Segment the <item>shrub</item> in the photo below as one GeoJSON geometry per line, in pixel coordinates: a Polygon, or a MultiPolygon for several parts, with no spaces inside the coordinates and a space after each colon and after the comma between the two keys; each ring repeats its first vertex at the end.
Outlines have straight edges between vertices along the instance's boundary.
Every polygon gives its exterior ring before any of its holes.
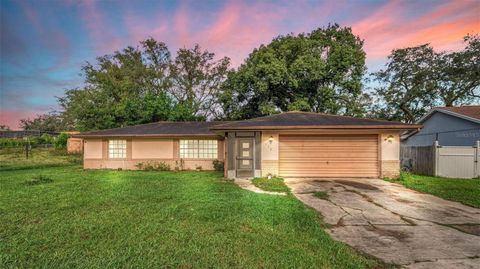
{"type": "Polygon", "coordinates": [[[46,176],[41,175],[37,175],[32,178],[25,181],[25,184],[30,185],[35,185],[49,183],[54,181],[50,178],[46,176]]]}
{"type": "Polygon", "coordinates": [[[42,144],[53,144],[55,139],[50,135],[45,133],[44,135],[43,133],[41,137],[40,137],[42,141],[42,144]]]}
{"type": "Polygon", "coordinates": [[[53,144],[55,139],[51,136],[48,134],[45,133],[40,136],[37,136],[30,139],[30,143],[33,145],[46,144],[53,144]]]}
{"type": "Polygon", "coordinates": [[[160,162],[157,166],[157,170],[162,171],[170,171],[171,169],[170,165],[165,163],[166,162],[160,162]]]}
{"type": "Polygon", "coordinates": [[[185,163],[183,159],[178,160],[180,161],[175,161],[175,171],[183,171],[184,169],[184,165],[185,163]]]}
{"type": "Polygon", "coordinates": [[[28,141],[17,139],[9,139],[3,138],[5,139],[0,139],[0,147],[23,147],[27,142],[28,141]]]}
{"type": "Polygon", "coordinates": [[[215,170],[215,171],[222,172],[224,171],[224,162],[219,160],[214,160],[213,162],[213,166],[215,170]]]}
{"type": "Polygon", "coordinates": [[[137,164],[136,166],[139,170],[152,171],[170,171],[171,169],[170,165],[164,162],[148,161],[146,162],[142,162],[137,164]]]}
{"type": "Polygon", "coordinates": [[[54,144],[55,148],[58,149],[62,149],[67,147],[67,143],[68,141],[69,135],[65,133],[62,133],[55,139],[54,144]]]}

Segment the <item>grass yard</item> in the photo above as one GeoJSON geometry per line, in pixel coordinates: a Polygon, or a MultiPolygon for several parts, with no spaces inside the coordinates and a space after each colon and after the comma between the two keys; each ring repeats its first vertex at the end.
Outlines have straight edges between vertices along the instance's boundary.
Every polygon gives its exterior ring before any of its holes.
{"type": "Polygon", "coordinates": [[[266,191],[277,192],[287,192],[291,191],[289,189],[284,182],[283,178],[275,177],[270,178],[272,179],[265,178],[267,177],[264,177],[260,178],[256,178],[252,179],[252,184],[261,189],[266,191]]]}
{"type": "Polygon", "coordinates": [[[205,172],[84,171],[79,164],[68,160],[68,156],[44,155],[51,159],[59,159],[55,166],[55,161],[39,162],[37,166],[18,160],[18,167],[12,162],[2,163],[14,157],[2,157],[0,172],[0,268],[211,268],[377,268],[383,265],[377,261],[360,255],[351,248],[330,238],[322,228],[322,224],[315,212],[305,206],[291,195],[277,196],[258,194],[241,189],[229,181],[224,180],[219,173],[205,172]]]}
{"type": "Polygon", "coordinates": [[[449,200],[460,202],[467,205],[480,208],[480,179],[456,179],[426,176],[417,175],[405,172],[402,173],[398,180],[394,180],[391,182],[397,182],[411,189],[430,194],[449,200]]]}
{"type": "Polygon", "coordinates": [[[0,150],[0,171],[7,171],[27,169],[40,169],[50,167],[62,167],[66,165],[77,165],[82,163],[82,156],[80,155],[67,154],[66,150],[60,150],[44,148],[35,148],[30,152],[28,160],[25,156],[25,152],[23,148],[5,148],[0,150]]]}

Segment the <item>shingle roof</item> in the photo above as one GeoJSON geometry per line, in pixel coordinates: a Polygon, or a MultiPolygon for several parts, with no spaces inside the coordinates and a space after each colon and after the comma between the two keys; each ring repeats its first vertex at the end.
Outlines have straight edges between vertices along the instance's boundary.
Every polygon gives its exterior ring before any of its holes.
{"type": "Polygon", "coordinates": [[[164,122],[158,122],[125,127],[121,128],[109,129],[81,133],[73,136],[76,137],[131,137],[135,136],[148,137],[166,136],[170,137],[175,136],[219,136],[208,129],[211,127],[225,122],[164,122]]]}
{"type": "Polygon", "coordinates": [[[472,118],[480,120],[480,106],[462,106],[458,107],[438,107],[435,109],[440,110],[449,111],[472,118]]]}
{"type": "Polygon", "coordinates": [[[268,129],[272,130],[279,129],[414,129],[421,128],[421,125],[405,124],[404,123],[370,119],[306,112],[287,112],[285,113],[239,121],[193,122],[159,122],[118,128],[87,132],[73,135],[73,137],[91,138],[98,137],[173,137],[177,136],[182,137],[194,136],[203,137],[207,136],[218,137],[214,130],[243,130],[248,129],[255,130],[268,129]]]}
{"type": "Polygon", "coordinates": [[[288,112],[284,113],[261,117],[247,120],[237,121],[216,125],[211,128],[213,130],[226,130],[249,129],[414,129],[421,128],[421,125],[411,124],[407,124],[399,122],[395,122],[362,118],[307,112],[288,112]]]}

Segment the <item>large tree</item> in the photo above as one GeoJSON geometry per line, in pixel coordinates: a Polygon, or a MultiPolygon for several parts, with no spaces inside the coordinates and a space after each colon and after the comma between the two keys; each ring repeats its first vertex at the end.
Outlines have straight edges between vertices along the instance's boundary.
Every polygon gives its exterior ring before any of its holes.
{"type": "Polygon", "coordinates": [[[330,25],[325,28],[320,28],[306,34],[280,36],[274,39],[270,44],[261,46],[253,51],[241,66],[235,71],[230,72],[227,80],[223,86],[225,90],[222,95],[225,117],[233,119],[249,118],[291,110],[298,110],[350,115],[363,115],[365,97],[362,91],[362,77],[365,72],[365,53],[362,47],[364,42],[352,33],[351,28],[343,28],[337,25],[330,25]]]}
{"type": "Polygon", "coordinates": [[[170,76],[172,85],[169,91],[180,104],[190,109],[196,117],[207,119],[218,117],[221,112],[221,107],[218,101],[220,90],[220,86],[225,80],[230,64],[229,58],[225,57],[217,61],[214,60],[215,54],[207,51],[202,51],[198,44],[192,49],[179,49],[177,55],[170,68],[170,76]]]}
{"type": "Polygon", "coordinates": [[[32,119],[28,119],[30,118],[20,120],[20,127],[24,130],[30,130],[52,132],[57,132],[68,131],[72,129],[64,119],[60,113],[54,112],[49,113],[40,115],[32,119]]]}
{"type": "Polygon", "coordinates": [[[165,44],[152,39],[142,41],[140,47],[128,47],[111,55],[99,56],[96,64],[87,62],[82,69],[85,80],[84,88],[68,90],[65,95],[59,99],[60,104],[64,110],[65,117],[74,122],[77,129],[82,130],[103,129],[170,119],[173,104],[166,91],[169,85],[168,76],[168,70],[170,63],[170,53],[165,44]]]}
{"type": "Polygon", "coordinates": [[[468,104],[480,101],[480,36],[467,36],[463,39],[467,46],[461,51],[448,53],[444,52],[437,54],[436,61],[433,72],[434,83],[441,103],[446,106],[452,106],[458,104],[468,104]]]}
{"type": "Polygon", "coordinates": [[[165,44],[151,38],[141,42],[139,47],[128,47],[112,54],[98,57],[95,64],[89,63],[85,64],[82,69],[85,80],[85,87],[68,90],[59,100],[65,119],[73,124],[77,130],[88,130],[112,128],[164,120],[180,121],[189,120],[202,120],[213,117],[214,108],[218,107],[218,84],[224,81],[230,60],[225,58],[218,62],[213,60],[214,54],[207,51],[202,52],[198,45],[191,49],[180,49],[173,61],[165,44]]]}
{"type": "Polygon", "coordinates": [[[457,52],[437,52],[428,44],[407,48],[393,50],[389,57],[386,68],[372,74],[379,84],[375,90],[378,102],[373,106],[373,116],[391,120],[396,120],[411,123],[416,121],[434,106],[449,106],[476,103],[480,100],[480,41],[478,36],[465,36],[466,48],[457,52]]]}
{"type": "Polygon", "coordinates": [[[381,102],[376,102],[374,106],[375,114],[381,118],[392,120],[403,121],[411,123],[424,114],[433,103],[435,98],[434,93],[435,88],[431,78],[431,69],[434,64],[434,60],[435,54],[432,48],[426,45],[415,47],[394,50],[388,58],[388,62],[385,69],[379,71],[374,73],[375,79],[381,84],[375,90],[381,102]]]}

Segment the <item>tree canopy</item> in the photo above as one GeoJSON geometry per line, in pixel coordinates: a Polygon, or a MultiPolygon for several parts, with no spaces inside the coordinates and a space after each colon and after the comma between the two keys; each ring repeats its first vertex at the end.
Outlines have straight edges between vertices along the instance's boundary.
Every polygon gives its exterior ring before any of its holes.
{"type": "Polygon", "coordinates": [[[63,119],[62,114],[55,112],[50,112],[50,113],[39,115],[33,119],[24,119],[20,120],[20,127],[24,130],[35,130],[49,132],[54,132],[67,131],[72,129],[71,126],[66,125],[66,123],[63,119]]]}
{"type": "Polygon", "coordinates": [[[375,117],[412,123],[416,121],[434,106],[449,106],[467,104],[478,102],[480,97],[480,36],[466,36],[464,40],[466,45],[463,50],[456,52],[437,52],[428,44],[407,48],[393,50],[384,69],[372,74],[380,84],[375,90],[375,95],[379,101],[373,107],[373,113],[375,117]]]}
{"type": "Polygon", "coordinates": [[[231,119],[239,119],[256,117],[291,110],[298,110],[350,115],[362,115],[364,108],[362,88],[362,78],[366,70],[365,63],[365,53],[362,47],[364,42],[352,33],[351,28],[343,28],[335,24],[324,28],[319,28],[306,34],[279,36],[270,43],[255,49],[238,69],[229,73],[225,84],[222,98],[225,117],[231,119]]]}
{"type": "Polygon", "coordinates": [[[215,62],[213,53],[202,51],[198,44],[192,49],[180,49],[173,61],[167,46],[163,43],[150,38],[141,42],[139,47],[128,47],[111,55],[99,56],[95,64],[87,62],[82,69],[86,85],[82,88],[68,90],[63,97],[59,98],[59,102],[64,111],[65,120],[74,124],[77,130],[90,130],[112,128],[130,125],[166,120],[178,121],[191,120],[204,120],[215,115],[215,107],[218,107],[218,98],[219,84],[223,82],[229,67],[229,58],[224,58],[215,62]]]}
{"type": "Polygon", "coordinates": [[[307,33],[278,36],[268,44],[255,49],[237,69],[231,69],[229,57],[217,58],[214,53],[201,49],[198,44],[191,48],[180,48],[173,57],[166,45],[152,38],[141,41],[138,47],[130,47],[97,58],[94,63],[87,62],[82,68],[84,87],[67,90],[58,100],[62,110],[39,116],[33,120],[25,119],[21,121],[22,129],[52,131],[76,130],[83,131],[119,127],[165,120],[174,121],[222,119],[234,120],[250,118],[288,111],[309,111],[352,116],[362,116],[413,123],[434,106],[449,106],[476,103],[480,102],[480,37],[476,35],[464,37],[465,46],[463,50],[452,52],[437,52],[429,44],[393,50],[388,57],[386,67],[372,74],[376,86],[372,93],[365,90],[366,71],[363,41],[348,28],[333,24],[307,33]]]}

